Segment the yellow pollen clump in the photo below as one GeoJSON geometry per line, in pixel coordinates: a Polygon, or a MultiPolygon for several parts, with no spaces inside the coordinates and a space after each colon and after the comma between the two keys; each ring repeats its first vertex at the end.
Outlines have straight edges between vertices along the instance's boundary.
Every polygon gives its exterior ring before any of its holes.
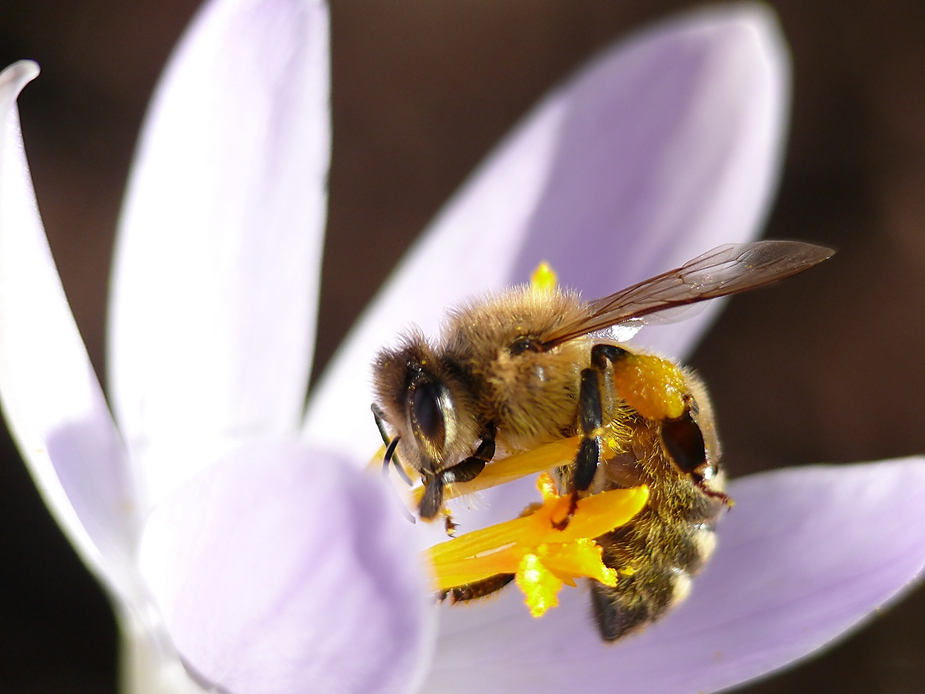
{"type": "Polygon", "coordinates": [[[669,361],[655,356],[642,354],[630,354],[616,362],[613,366],[614,386],[621,397],[644,417],[651,419],[675,419],[683,415],[686,407],[685,396],[688,391],[684,375],[680,368],[669,361]]]}
{"type": "Polygon", "coordinates": [[[555,272],[547,262],[543,260],[531,275],[531,285],[533,290],[537,292],[551,292],[557,287],[557,277],[555,272]]]}
{"type": "Polygon", "coordinates": [[[517,584],[526,596],[525,602],[533,617],[540,617],[550,608],[558,606],[557,593],[564,583],[544,566],[538,556],[534,554],[526,554],[520,563],[515,579],[517,584]]]}
{"type": "Polygon", "coordinates": [[[544,501],[522,517],[463,535],[430,548],[428,555],[434,567],[437,591],[445,591],[501,574],[515,574],[515,580],[526,596],[526,602],[533,616],[538,617],[557,604],[557,593],[563,584],[574,585],[577,578],[590,577],[610,586],[616,586],[617,572],[603,565],[601,548],[593,539],[627,523],[645,506],[649,495],[647,487],[606,491],[580,500],[568,525],[561,531],[555,525],[567,516],[570,501],[569,495],[559,496],[552,475],[543,472],[536,481],[544,501]]]}

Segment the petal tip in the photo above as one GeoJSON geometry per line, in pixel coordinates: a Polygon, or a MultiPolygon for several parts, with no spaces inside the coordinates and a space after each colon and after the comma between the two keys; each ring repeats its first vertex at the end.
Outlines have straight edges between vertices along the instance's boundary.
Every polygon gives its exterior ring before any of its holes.
{"type": "Polygon", "coordinates": [[[714,28],[750,40],[742,45],[743,49],[753,51],[755,56],[782,70],[789,71],[790,62],[789,51],[778,17],[773,8],[763,3],[750,1],[701,10],[704,12],[706,21],[712,24],[714,28]]]}
{"type": "Polygon", "coordinates": [[[37,77],[40,71],[39,65],[35,62],[31,60],[20,60],[10,65],[0,73],[0,90],[4,90],[11,89],[16,95],[20,92],[24,86],[37,77]]]}

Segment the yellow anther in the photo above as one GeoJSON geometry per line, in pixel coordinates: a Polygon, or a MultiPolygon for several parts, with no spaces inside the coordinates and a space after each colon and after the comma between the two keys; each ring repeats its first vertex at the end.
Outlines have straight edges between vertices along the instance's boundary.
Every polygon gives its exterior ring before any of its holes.
{"type": "Polygon", "coordinates": [[[437,590],[444,591],[501,574],[515,574],[515,580],[523,591],[532,614],[538,616],[557,604],[556,594],[564,582],[574,586],[576,578],[591,577],[613,587],[616,583],[616,572],[603,564],[601,548],[592,540],[628,522],[645,506],[649,495],[647,487],[607,491],[579,500],[574,514],[565,530],[558,530],[554,524],[568,513],[569,495],[559,496],[552,476],[544,472],[536,482],[544,502],[530,513],[520,518],[466,534],[433,547],[428,551],[435,570],[437,590]]]}
{"type": "Polygon", "coordinates": [[[544,503],[551,502],[559,497],[556,481],[549,472],[544,472],[538,476],[536,483],[537,488],[541,495],[544,503]]]}
{"type": "Polygon", "coordinates": [[[555,272],[546,261],[542,261],[531,276],[531,285],[533,290],[537,292],[551,292],[557,287],[557,277],[555,272]]]}
{"type": "Polygon", "coordinates": [[[557,594],[564,582],[558,578],[548,569],[544,565],[537,555],[529,553],[523,557],[516,573],[515,581],[526,596],[525,602],[533,617],[540,617],[549,609],[558,606],[557,594]]]}
{"type": "Polygon", "coordinates": [[[547,567],[556,573],[565,577],[573,577],[586,576],[595,579],[608,586],[612,587],[616,585],[617,577],[617,571],[605,566],[602,561],[602,548],[590,538],[582,538],[573,542],[548,544],[538,547],[538,555],[547,567]]]}

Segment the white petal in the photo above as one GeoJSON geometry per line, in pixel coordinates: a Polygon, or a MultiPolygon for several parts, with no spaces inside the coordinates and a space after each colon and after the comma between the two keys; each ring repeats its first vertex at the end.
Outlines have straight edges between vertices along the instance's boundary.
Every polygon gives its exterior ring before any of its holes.
{"type": "Polygon", "coordinates": [[[84,561],[108,587],[125,597],[132,592],[132,568],[137,527],[136,503],[122,445],[64,295],[38,213],[22,142],[15,100],[21,88],[39,73],[36,64],[22,61],[0,73],[0,293],[0,398],[12,433],[44,499],[84,561]]]}
{"type": "Polygon", "coordinates": [[[706,692],[725,689],[802,658],[853,628],[913,585],[925,568],[925,526],[921,522],[921,500],[925,491],[925,458],[873,464],[785,469],[733,481],[730,491],[737,503],[720,525],[717,553],[702,575],[695,578],[692,596],[668,617],[637,635],[612,645],[601,643],[592,619],[586,591],[564,589],[560,606],[539,620],[531,619],[516,589],[497,601],[443,612],[435,664],[424,692],[508,692],[528,689],[536,694],[574,690],[589,694],[619,691],[626,694],[706,692]]]}
{"type": "Polygon", "coordinates": [[[205,464],[218,443],[295,430],[300,422],[312,352],[329,155],[328,10],[321,0],[213,0],[203,8],[178,47],[155,94],[133,170],[116,250],[110,330],[110,368],[115,412],[134,460],[141,458],[148,495],[154,501],[205,464]]]}
{"type": "MultiPolygon", "coordinates": [[[[601,296],[677,265],[720,243],[743,241],[756,235],[776,179],[786,115],[787,61],[774,18],[760,5],[742,5],[695,13],[644,33],[607,52],[543,101],[494,153],[441,214],[340,348],[310,401],[304,436],[366,456],[377,447],[376,429],[371,426],[357,427],[357,417],[368,421],[369,368],[378,347],[394,342],[397,328],[413,322],[435,334],[443,308],[468,295],[524,281],[541,258],[550,261],[564,283],[582,290],[589,297],[601,296]]],[[[705,323],[706,313],[697,322],[653,332],[650,343],[673,354],[685,349],[705,323]]]]}
{"type": "Polygon", "coordinates": [[[392,508],[378,478],[359,473],[334,456],[286,444],[254,444],[237,451],[189,483],[155,509],[145,532],[140,561],[174,642],[187,663],[206,680],[237,694],[265,694],[308,691],[369,693],[406,691],[419,678],[434,614],[417,556],[407,544],[407,524],[392,508]]]}
{"type": "Polygon", "coordinates": [[[120,691],[124,694],[203,694],[206,690],[195,681],[178,656],[163,625],[159,614],[152,608],[140,613],[136,611],[116,610],[121,641],[119,670],[120,678],[120,691]]]}

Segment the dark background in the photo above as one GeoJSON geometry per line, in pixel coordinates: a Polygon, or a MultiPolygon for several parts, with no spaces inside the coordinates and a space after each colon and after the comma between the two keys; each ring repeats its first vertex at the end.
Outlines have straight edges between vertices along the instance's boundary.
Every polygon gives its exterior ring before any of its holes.
{"type": "MultiPolygon", "coordinates": [[[[833,261],[772,290],[736,297],[691,360],[711,386],[733,475],[785,465],[877,459],[925,452],[925,365],[925,321],[925,2],[776,1],[793,53],[795,80],[792,131],[782,186],[768,235],[818,241],[840,249],[833,261]]],[[[487,151],[543,92],[601,47],[640,24],[688,4],[683,2],[547,0],[334,0],[332,9],[334,144],[328,240],[325,255],[318,368],[323,365],[354,318],[406,246],[487,151]]],[[[102,373],[105,296],[113,231],[133,147],[147,99],[168,52],[198,4],[197,0],[0,0],[0,64],[27,57],[40,61],[44,73],[21,97],[23,130],[40,206],[68,296],[98,372],[102,373]]],[[[114,692],[117,636],[107,602],[46,513],[8,437],[0,447],[0,692],[114,692]]],[[[827,654],[747,690],[753,692],[925,693],[925,592],[919,591],[827,654]]]]}

